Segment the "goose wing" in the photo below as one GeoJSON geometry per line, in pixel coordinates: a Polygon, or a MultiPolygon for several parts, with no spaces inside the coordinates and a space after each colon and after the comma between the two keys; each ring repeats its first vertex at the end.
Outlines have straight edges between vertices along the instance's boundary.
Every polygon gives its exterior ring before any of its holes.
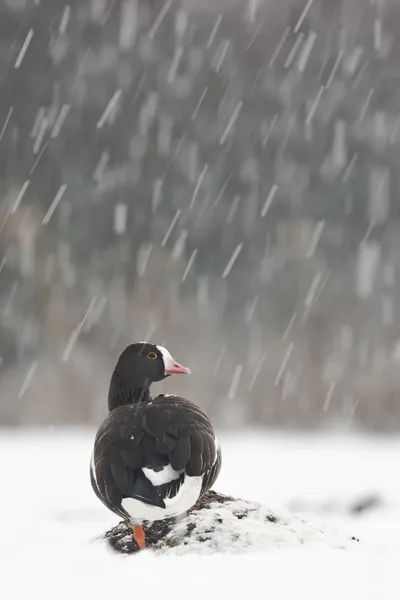
{"type": "Polygon", "coordinates": [[[175,396],[159,396],[146,403],[119,407],[111,412],[100,427],[96,435],[91,464],[91,479],[93,488],[98,497],[112,510],[124,518],[130,517],[122,505],[122,499],[129,498],[140,501],[148,505],[164,509],[169,501],[178,495],[186,479],[190,477],[201,477],[201,487],[198,498],[211,488],[219,473],[221,465],[221,453],[210,420],[200,408],[183,398],[175,396]]]}

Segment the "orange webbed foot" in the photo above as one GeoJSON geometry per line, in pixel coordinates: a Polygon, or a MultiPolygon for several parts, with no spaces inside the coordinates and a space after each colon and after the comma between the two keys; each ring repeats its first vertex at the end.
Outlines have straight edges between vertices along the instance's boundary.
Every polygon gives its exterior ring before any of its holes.
{"type": "Polygon", "coordinates": [[[133,528],[133,536],[140,549],[142,550],[146,549],[145,537],[145,533],[141,525],[135,525],[133,528]]]}

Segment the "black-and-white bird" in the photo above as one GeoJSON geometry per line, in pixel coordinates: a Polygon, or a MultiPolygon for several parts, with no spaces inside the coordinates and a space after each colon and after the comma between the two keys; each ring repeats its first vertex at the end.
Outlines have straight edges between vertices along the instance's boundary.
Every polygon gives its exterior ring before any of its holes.
{"type": "Polygon", "coordinates": [[[160,395],[152,397],[149,390],[151,384],[174,374],[190,374],[190,370],[174,360],[166,348],[143,342],[128,345],[120,356],[111,378],[108,397],[109,413],[97,432],[90,464],[90,474],[92,487],[99,499],[112,511],[131,524],[135,539],[141,549],[145,548],[145,536],[142,523],[178,516],[192,508],[200,497],[212,487],[221,469],[221,451],[210,420],[200,408],[186,399],[173,395],[160,395]]]}

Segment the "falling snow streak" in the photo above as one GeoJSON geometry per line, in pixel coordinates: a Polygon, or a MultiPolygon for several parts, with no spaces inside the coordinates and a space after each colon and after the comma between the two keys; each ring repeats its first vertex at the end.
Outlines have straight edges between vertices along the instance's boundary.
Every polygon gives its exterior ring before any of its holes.
{"type": "Polygon", "coordinates": [[[43,120],[46,112],[44,107],[42,105],[37,112],[35,120],[33,126],[31,134],[30,133],[31,138],[36,138],[39,132],[40,127],[43,120]]]}
{"type": "Polygon", "coordinates": [[[22,399],[29,387],[36,372],[38,365],[38,361],[34,361],[28,371],[25,377],[20,389],[18,393],[18,399],[22,399]]]}
{"type": "Polygon", "coordinates": [[[261,80],[263,75],[263,70],[261,69],[259,69],[255,78],[248,92],[248,98],[254,97],[253,96],[254,92],[256,91],[259,86],[261,80]]]}
{"type": "Polygon", "coordinates": [[[329,60],[330,62],[331,56],[331,52],[328,52],[319,70],[317,78],[317,81],[324,81],[326,76],[326,70],[329,60]]]}
{"type": "Polygon", "coordinates": [[[257,36],[261,30],[264,24],[264,21],[261,21],[258,26],[251,39],[246,48],[246,51],[250,50],[250,49],[254,42],[257,36]]]}
{"type": "Polygon", "coordinates": [[[152,211],[154,214],[157,210],[161,202],[162,198],[162,194],[163,180],[161,179],[156,179],[153,184],[152,197],[152,211]]]}
{"type": "Polygon", "coordinates": [[[372,87],[369,92],[365,101],[362,106],[358,119],[358,123],[361,123],[368,109],[368,107],[370,103],[375,90],[372,87]]]}
{"type": "Polygon", "coordinates": [[[165,170],[163,177],[164,180],[175,162],[181,149],[187,135],[186,131],[182,136],[178,143],[177,147],[173,156],[171,160],[165,170]]]}
{"type": "Polygon", "coordinates": [[[1,130],[0,133],[0,143],[1,141],[7,128],[9,122],[11,118],[14,108],[12,105],[9,110],[3,125],[1,130]]]}
{"type": "Polygon", "coordinates": [[[312,5],[314,0],[308,0],[296,24],[294,28],[294,33],[297,33],[302,25],[306,17],[308,12],[310,9],[312,5]]]}
{"type": "Polygon", "coordinates": [[[16,282],[12,285],[10,293],[7,299],[3,310],[3,314],[9,316],[15,305],[15,299],[19,286],[20,288],[20,282],[16,282]]]}
{"type": "Polygon", "coordinates": [[[305,254],[306,258],[309,258],[313,256],[315,252],[325,226],[325,221],[320,221],[315,227],[314,231],[305,254]]]}
{"type": "Polygon", "coordinates": [[[226,352],[226,345],[225,343],[222,347],[220,352],[217,358],[217,360],[214,367],[213,376],[214,377],[217,375],[220,369],[224,356],[226,352]]]}
{"type": "Polygon", "coordinates": [[[325,276],[315,296],[313,304],[316,305],[318,302],[321,295],[324,290],[329,278],[331,274],[331,270],[329,270],[325,276]]]}
{"type": "Polygon", "coordinates": [[[106,122],[110,120],[115,112],[120,101],[122,96],[122,89],[118,89],[113,95],[103,113],[96,125],[96,128],[99,129],[104,126],[106,122]]]}
{"type": "Polygon", "coordinates": [[[237,212],[239,206],[240,200],[240,196],[235,196],[230,206],[228,214],[226,220],[227,225],[231,224],[237,212]]]}
{"type": "Polygon", "coordinates": [[[44,153],[48,146],[48,141],[46,141],[33,164],[29,172],[29,176],[31,176],[42,157],[44,153]]]}
{"type": "Polygon", "coordinates": [[[208,168],[208,164],[206,164],[201,173],[196,184],[196,185],[189,207],[190,211],[193,207],[199,191],[203,180],[207,172],[208,168]]]}
{"type": "Polygon", "coordinates": [[[15,200],[11,207],[10,214],[14,214],[17,210],[19,207],[25,193],[28,188],[30,181],[26,180],[20,190],[15,200]]]}
{"type": "Polygon", "coordinates": [[[19,69],[25,56],[26,52],[34,34],[33,30],[31,29],[30,29],[18,55],[16,61],[14,65],[15,69],[19,69]]]}
{"type": "Polygon", "coordinates": [[[357,160],[358,158],[358,153],[355,153],[349,163],[343,175],[342,180],[343,184],[348,182],[353,171],[357,160]]]}
{"type": "Polygon", "coordinates": [[[60,22],[59,31],[60,35],[64,35],[65,34],[70,20],[71,12],[71,7],[68,5],[66,5],[63,12],[60,22]]]}
{"type": "Polygon", "coordinates": [[[83,74],[87,59],[91,51],[91,47],[89,47],[86,51],[78,69],[72,88],[72,93],[73,95],[76,89],[79,84],[83,74]]]}
{"type": "Polygon", "coordinates": [[[229,274],[232,268],[242,249],[244,243],[240,243],[235,250],[232,255],[224,271],[223,270],[222,278],[226,278],[229,274]]]}
{"type": "Polygon", "coordinates": [[[354,89],[362,82],[366,72],[369,64],[367,60],[365,60],[365,61],[360,68],[357,74],[352,83],[352,88],[354,89]]]}
{"type": "Polygon", "coordinates": [[[207,93],[208,89],[208,87],[206,86],[203,91],[193,113],[191,117],[191,120],[194,120],[196,117],[200,109],[202,103],[207,93]]]}
{"type": "Polygon", "coordinates": [[[0,224],[0,233],[2,232],[9,217],[11,213],[11,209],[13,205],[13,204],[14,203],[10,204],[2,221],[0,224]]]}
{"type": "Polygon", "coordinates": [[[365,233],[361,242],[361,245],[366,243],[367,242],[368,242],[370,235],[375,225],[374,222],[370,222],[365,233]]]}
{"type": "Polygon", "coordinates": [[[179,209],[178,209],[175,214],[174,218],[173,218],[169,227],[166,233],[165,234],[163,239],[161,243],[161,247],[164,247],[166,244],[181,214],[181,210],[179,209]]]}
{"type": "Polygon", "coordinates": [[[322,273],[320,272],[315,275],[307,293],[306,297],[304,301],[304,311],[302,319],[303,323],[307,320],[310,311],[313,305],[315,305],[329,277],[330,271],[322,281],[321,286],[320,284],[322,277],[322,273]]]}
{"type": "Polygon", "coordinates": [[[250,393],[255,384],[266,358],[266,354],[262,354],[262,355],[259,362],[257,366],[254,374],[250,382],[248,389],[250,393]]]}
{"type": "Polygon", "coordinates": [[[269,128],[262,142],[263,148],[267,144],[269,137],[278,119],[279,114],[276,114],[272,120],[269,128]]]}
{"type": "Polygon", "coordinates": [[[144,83],[146,79],[146,75],[144,72],[141,77],[137,87],[134,95],[131,102],[131,105],[135,105],[134,104],[139,94],[142,89],[144,83]]]}
{"type": "Polygon", "coordinates": [[[106,5],[106,9],[100,21],[100,25],[104,27],[108,20],[113,10],[116,3],[116,0],[110,0],[108,4],[106,5]]]}
{"type": "Polygon", "coordinates": [[[324,92],[324,86],[321,86],[318,91],[317,95],[314,100],[312,104],[306,119],[306,125],[308,126],[310,125],[322,96],[324,92]]]}
{"type": "Polygon", "coordinates": [[[250,323],[254,316],[259,299],[259,295],[256,295],[251,303],[246,307],[245,314],[245,321],[246,323],[250,323]]]}
{"type": "Polygon", "coordinates": [[[128,208],[126,204],[121,202],[116,205],[114,211],[114,230],[117,235],[122,235],[126,231],[127,223],[128,208]]]}
{"type": "Polygon", "coordinates": [[[237,365],[234,372],[228,393],[228,398],[229,400],[233,400],[235,398],[240,381],[242,374],[243,370],[243,366],[241,365],[237,365]]]}
{"type": "Polygon", "coordinates": [[[307,310],[309,310],[313,303],[315,298],[318,286],[321,280],[322,276],[321,272],[318,272],[314,277],[312,282],[309,288],[308,292],[304,301],[304,306],[305,306],[307,310]]]}
{"type": "Polygon", "coordinates": [[[171,256],[172,260],[177,261],[181,260],[184,253],[188,236],[188,231],[184,229],[179,234],[172,249],[171,256]]]}
{"type": "Polygon", "coordinates": [[[44,117],[40,119],[40,123],[36,137],[33,147],[33,153],[36,154],[38,153],[40,149],[45,135],[49,124],[49,120],[46,116],[42,116],[44,117]]]}
{"type": "Polygon", "coordinates": [[[72,105],[66,104],[62,106],[62,107],[55,123],[53,129],[51,133],[51,138],[56,138],[59,134],[63,126],[72,105]]]}
{"type": "Polygon", "coordinates": [[[58,191],[56,195],[47,212],[43,218],[42,223],[42,225],[47,225],[50,220],[59,203],[68,187],[66,184],[63,184],[58,191]]]}
{"type": "Polygon", "coordinates": [[[298,315],[297,312],[294,312],[286,328],[282,337],[282,341],[285,341],[287,338],[296,320],[298,315]]]}
{"type": "Polygon", "coordinates": [[[223,185],[214,202],[213,207],[214,208],[217,206],[225,191],[227,187],[229,182],[231,179],[233,175],[233,172],[230,172],[223,185]]]}
{"type": "Polygon", "coordinates": [[[289,118],[288,122],[285,126],[286,131],[285,131],[283,139],[281,143],[280,149],[280,153],[284,154],[292,132],[294,128],[295,124],[295,119],[293,116],[289,118]]]}
{"type": "Polygon", "coordinates": [[[223,18],[221,14],[220,13],[217,17],[216,21],[210,35],[206,44],[206,48],[209,49],[211,46],[214,40],[223,18]]]}
{"type": "Polygon", "coordinates": [[[223,134],[221,137],[220,141],[220,145],[224,144],[229,134],[233,127],[235,122],[237,119],[243,104],[241,100],[237,105],[233,113],[223,134]]]}
{"type": "Polygon", "coordinates": [[[325,87],[328,88],[330,87],[338,69],[343,57],[343,52],[340,52],[336,59],[331,72],[328,78],[328,80],[325,87]]]}
{"type": "Polygon", "coordinates": [[[305,69],[314,44],[318,35],[314,31],[310,31],[309,35],[303,47],[302,51],[298,60],[298,64],[297,68],[299,72],[304,72],[305,69]]]}
{"type": "Polygon", "coordinates": [[[150,39],[153,39],[166,15],[172,3],[172,0],[167,0],[164,4],[157,17],[151,29],[150,30],[148,35],[150,39]]]}
{"type": "Polygon", "coordinates": [[[63,353],[62,358],[63,363],[69,360],[71,354],[86,323],[95,307],[98,300],[97,296],[93,297],[85,314],[82,320],[72,332],[63,353]]]}
{"type": "Polygon", "coordinates": [[[231,42],[229,40],[225,40],[221,42],[221,43],[212,62],[214,63],[214,67],[215,73],[219,73],[220,70],[225,57],[228,50],[231,42]]]}
{"type": "Polygon", "coordinates": [[[279,370],[277,374],[276,378],[274,382],[274,386],[277,387],[279,384],[281,380],[292,352],[294,347],[294,343],[292,342],[291,342],[285,354],[279,370]]]}
{"type": "Polygon", "coordinates": [[[270,60],[268,64],[269,67],[273,67],[273,66],[281,51],[290,33],[290,28],[286,27],[270,60]]]}
{"type": "Polygon", "coordinates": [[[196,257],[198,250],[199,249],[194,249],[190,257],[187,265],[181,280],[183,282],[185,281],[188,275],[196,257]]]}
{"type": "Polygon", "coordinates": [[[150,257],[151,253],[153,249],[153,244],[148,244],[141,248],[138,254],[137,267],[137,272],[139,277],[143,277],[145,274],[150,257]]]}
{"type": "Polygon", "coordinates": [[[334,392],[336,384],[336,382],[331,382],[326,396],[324,401],[323,408],[323,409],[325,413],[328,409],[334,392]]]}
{"type": "Polygon", "coordinates": [[[148,327],[144,336],[144,339],[148,340],[151,339],[157,329],[157,323],[153,318],[150,322],[148,327]]]}
{"type": "MultiPolygon", "coordinates": [[[[400,127],[400,118],[399,116],[396,120],[395,126],[394,126],[389,140],[390,144],[392,144],[397,143],[398,139],[398,134],[400,127]]],[[[1,140],[1,135],[0,138],[1,140]]]]}
{"type": "Polygon", "coordinates": [[[374,48],[378,54],[382,47],[383,39],[382,25],[382,21],[380,18],[376,18],[374,22],[373,32],[374,42],[374,48]]]}
{"type": "Polygon", "coordinates": [[[178,46],[175,50],[175,54],[169,70],[167,74],[167,82],[170,84],[174,82],[176,77],[176,74],[178,70],[183,54],[184,51],[182,46],[178,46]]]}
{"type": "Polygon", "coordinates": [[[291,65],[304,38],[303,32],[299,33],[291,50],[284,64],[284,68],[289,68],[291,65]]]}
{"type": "Polygon", "coordinates": [[[246,17],[250,23],[255,23],[259,6],[261,0],[248,0],[247,4],[246,17]]]}
{"type": "Polygon", "coordinates": [[[138,22],[138,5],[136,0],[124,0],[121,6],[120,28],[119,41],[120,50],[126,51],[132,48],[137,36],[138,22]]]}
{"type": "Polygon", "coordinates": [[[381,245],[376,242],[367,242],[360,244],[358,262],[356,276],[356,292],[359,297],[364,299],[368,297],[372,294],[376,277],[377,276],[382,250],[381,245]]]}
{"type": "Polygon", "coordinates": [[[271,189],[261,211],[261,217],[265,217],[273,201],[277,191],[278,191],[278,185],[274,184],[271,189]]]}

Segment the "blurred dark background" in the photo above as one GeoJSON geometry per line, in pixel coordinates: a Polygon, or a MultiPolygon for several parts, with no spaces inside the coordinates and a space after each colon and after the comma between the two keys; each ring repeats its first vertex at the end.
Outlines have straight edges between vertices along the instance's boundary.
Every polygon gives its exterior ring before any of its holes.
{"type": "Polygon", "coordinates": [[[351,427],[379,431],[400,431],[400,323],[399,302],[400,230],[398,216],[400,204],[400,4],[393,0],[166,0],[0,0],[0,423],[4,425],[96,424],[105,413],[108,381],[117,356],[127,343],[144,339],[162,344],[193,371],[191,378],[171,378],[162,389],[186,394],[205,408],[218,426],[264,425],[291,428],[351,427]]]}

